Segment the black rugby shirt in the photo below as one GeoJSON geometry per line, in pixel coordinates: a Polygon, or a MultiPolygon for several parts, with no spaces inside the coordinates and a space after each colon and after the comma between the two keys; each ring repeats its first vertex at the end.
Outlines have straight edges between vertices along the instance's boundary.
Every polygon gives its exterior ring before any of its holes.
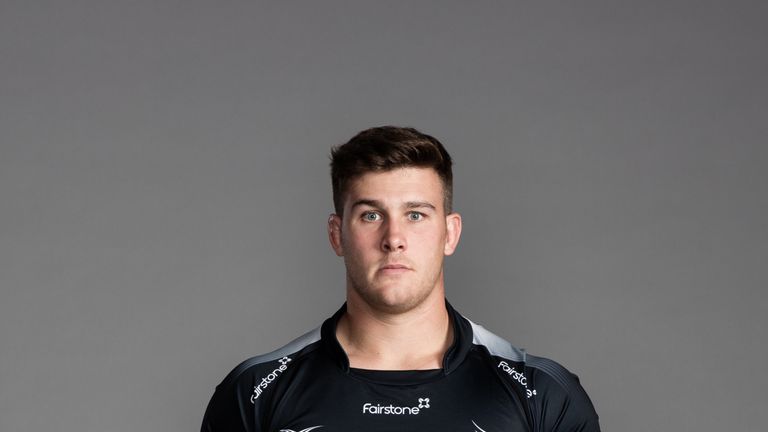
{"type": "Polygon", "coordinates": [[[551,360],[530,355],[463,317],[447,304],[454,330],[454,342],[444,356],[442,370],[382,371],[351,368],[347,357],[335,336],[336,324],[345,311],[345,305],[321,326],[274,352],[252,358],[240,364],[217,386],[206,411],[201,430],[205,432],[353,432],[415,431],[422,432],[466,431],[471,432],[566,431],[599,432],[598,417],[589,398],[575,375],[551,360]]]}

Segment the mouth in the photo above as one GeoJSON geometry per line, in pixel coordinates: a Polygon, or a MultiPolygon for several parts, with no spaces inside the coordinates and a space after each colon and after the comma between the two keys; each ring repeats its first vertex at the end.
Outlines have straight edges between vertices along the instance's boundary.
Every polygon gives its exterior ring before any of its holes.
{"type": "Polygon", "coordinates": [[[394,263],[392,264],[388,264],[381,267],[379,271],[385,274],[396,274],[403,273],[412,269],[406,266],[406,265],[394,263]]]}

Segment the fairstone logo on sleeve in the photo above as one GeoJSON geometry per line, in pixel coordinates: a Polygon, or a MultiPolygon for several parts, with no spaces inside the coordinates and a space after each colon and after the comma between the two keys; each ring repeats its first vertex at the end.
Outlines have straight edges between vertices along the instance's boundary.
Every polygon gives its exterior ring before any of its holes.
{"type": "Polygon", "coordinates": [[[527,378],[523,373],[518,371],[513,367],[511,367],[506,361],[501,361],[498,366],[502,371],[506,373],[525,388],[527,398],[531,398],[532,396],[536,395],[536,389],[532,390],[528,388],[527,378]]]}
{"type": "Polygon", "coordinates": [[[262,378],[261,382],[254,387],[254,393],[250,399],[251,403],[255,404],[255,402],[260,396],[267,387],[285,371],[288,367],[288,363],[293,360],[288,357],[283,357],[278,360],[279,366],[266,376],[262,378]]]}
{"type": "Polygon", "coordinates": [[[405,406],[383,405],[379,404],[365,403],[362,408],[363,414],[384,415],[418,415],[421,411],[421,410],[430,408],[430,398],[418,398],[418,404],[410,407],[405,406]]]}

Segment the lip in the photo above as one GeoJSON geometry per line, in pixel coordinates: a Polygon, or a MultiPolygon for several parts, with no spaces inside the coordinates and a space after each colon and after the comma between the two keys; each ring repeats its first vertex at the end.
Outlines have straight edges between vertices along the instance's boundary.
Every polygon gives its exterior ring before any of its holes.
{"type": "Polygon", "coordinates": [[[412,270],[405,265],[396,263],[391,263],[393,264],[388,264],[380,267],[379,271],[386,274],[396,274],[403,273],[407,271],[412,270]]]}

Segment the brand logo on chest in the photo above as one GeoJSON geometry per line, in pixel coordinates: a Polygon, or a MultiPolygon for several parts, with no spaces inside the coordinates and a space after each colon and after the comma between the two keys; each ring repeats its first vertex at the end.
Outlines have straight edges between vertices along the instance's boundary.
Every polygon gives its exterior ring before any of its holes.
{"type": "Polygon", "coordinates": [[[419,415],[422,410],[430,408],[430,398],[418,398],[418,403],[411,406],[396,406],[393,404],[385,405],[369,403],[365,403],[362,408],[363,414],[382,415],[419,415]]]}

